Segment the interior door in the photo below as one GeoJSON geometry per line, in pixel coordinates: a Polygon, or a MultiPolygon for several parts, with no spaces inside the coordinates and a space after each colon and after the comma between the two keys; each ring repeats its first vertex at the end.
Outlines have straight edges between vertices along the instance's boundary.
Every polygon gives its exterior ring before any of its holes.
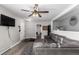
{"type": "Polygon", "coordinates": [[[40,38],[41,39],[42,32],[41,28],[42,29],[41,25],[39,24],[37,24],[37,29],[36,34],[36,38],[40,38]]]}

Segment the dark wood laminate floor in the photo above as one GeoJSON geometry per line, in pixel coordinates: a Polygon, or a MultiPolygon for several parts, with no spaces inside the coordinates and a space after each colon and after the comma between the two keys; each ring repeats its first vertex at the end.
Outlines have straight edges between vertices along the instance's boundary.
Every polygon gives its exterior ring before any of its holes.
{"type": "Polygon", "coordinates": [[[70,40],[68,39],[64,40],[63,44],[61,48],[33,48],[33,43],[38,42],[44,42],[43,39],[38,39],[37,41],[37,39],[34,41],[29,41],[25,40],[21,42],[21,43],[14,47],[10,49],[1,55],[79,55],[79,42],[78,41],[70,40]],[[32,51],[35,49],[38,49],[36,51],[32,51]]]}
{"type": "Polygon", "coordinates": [[[14,47],[10,49],[1,55],[31,55],[32,54],[32,50],[33,44],[34,41],[23,40],[23,41],[14,47]]]}

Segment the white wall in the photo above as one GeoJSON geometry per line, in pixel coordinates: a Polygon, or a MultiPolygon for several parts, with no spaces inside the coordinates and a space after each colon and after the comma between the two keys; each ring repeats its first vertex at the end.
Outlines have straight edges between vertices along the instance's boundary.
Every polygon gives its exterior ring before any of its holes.
{"type": "MultiPolygon", "coordinates": [[[[55,30],[57,31],[52,31],[52,33],[53,33],[64,36],[73,40],[75,40],[79,41],[79,5],[77,6],[69,12],[55,20],[59,20],[63,22],[59,22],[61,23],[57,25],[60,26],[60,24],[65,26],[66,30],[65,31],[61,30],[63,31],[59,31],[55,30]],[[72,16],[78,17],[77,18],[77,24],[75,26],[71,26],[69,23],[70,20],[72,16]]],[[[53,24],[52,24],[53,26],[55,25],[53,24]]]]}
{"type": "MultiPolygon", "coordinates": [[[[49,25],[50,23],[51,22],[46,22],[45,21],[43,22],[38,21],[40,22],[34,22],[33,20],[29,22],[26,22],[26,38],[36,38],[36,30],[37,32],[36,28],[37,30],[36,26],[37,24],[41,24],[43,26],[49,25]]],[[[42,29],[42,39],[44,35],[47,35],[47,31],[43,31],[42,29]]]]}
{"type": "MultiPolygon", "coordinates": [[[[79,31],[79,5],[77,6],[69,12],[56,20],[59,20],[60,21],[58,25],[58,22],[56,22],[57,24],[57,26],[63,26],[64,27],[66,31],[79,31]],[[70,23],[70,21],[73,16],[75,16],[77,19],[77,24],[75,26],[71,26],[70,23]]],[[[54,22],[53,25],[55,25],[54,22]]]]}
{"type": "Polygon", "coordinates": [[[25,38],[25,20],[22,19],[20,22],[21,29],[20,36],[20,40],[24,40],[25,38]]]}
{"type": "Polygon", "coordinates": [[[16,27],[10,27],[9,30],[11,38],[12,39],[9,38],[8,33],[8,28],[5,26],[0,26],[0,55],[2,53],[15,44],[20,41],[20,34],[18,30],[19,30],[18,27],[18,25],[20,25],[22,19],[13,15],[11,12],[2,7],[0,7],[0,14],[3,14],[11,17],[16,19],[15,23],[16,21],[15,26],[16,27]]]}
{"type": "Polygon", "coordinates": [[[74,40],[79,41],[79,32],[66,31],[55,31],[51,32],[62,36],[63,36],[72,40],[74,40]]]}

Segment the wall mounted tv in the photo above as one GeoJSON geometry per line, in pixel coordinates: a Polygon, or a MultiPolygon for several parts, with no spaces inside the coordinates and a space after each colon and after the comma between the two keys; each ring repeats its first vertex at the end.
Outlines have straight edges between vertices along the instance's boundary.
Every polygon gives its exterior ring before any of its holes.
{"type": "Polygon", "coordinates": [[[15,19],[2,14],[1,13],[0,20],[0,25],[3,26],[10,26],[15,27],[15,19]]]}

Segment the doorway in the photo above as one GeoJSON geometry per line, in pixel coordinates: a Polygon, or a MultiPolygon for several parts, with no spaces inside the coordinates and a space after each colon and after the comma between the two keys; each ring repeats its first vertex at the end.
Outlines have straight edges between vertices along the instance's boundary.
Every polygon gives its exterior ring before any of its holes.
{"type": "Polygon", "coordinates": [[[42,28],[41,24],[37,24],[36,26],[37,30],[36,33],[36,37],[37,39],[41,39],[42,33],[42,28]]]}
{"type": "Polygon", "coordinates": [[[50,35],[51,31],[51,25],[48,25],[48,37],[50,35]]]}

